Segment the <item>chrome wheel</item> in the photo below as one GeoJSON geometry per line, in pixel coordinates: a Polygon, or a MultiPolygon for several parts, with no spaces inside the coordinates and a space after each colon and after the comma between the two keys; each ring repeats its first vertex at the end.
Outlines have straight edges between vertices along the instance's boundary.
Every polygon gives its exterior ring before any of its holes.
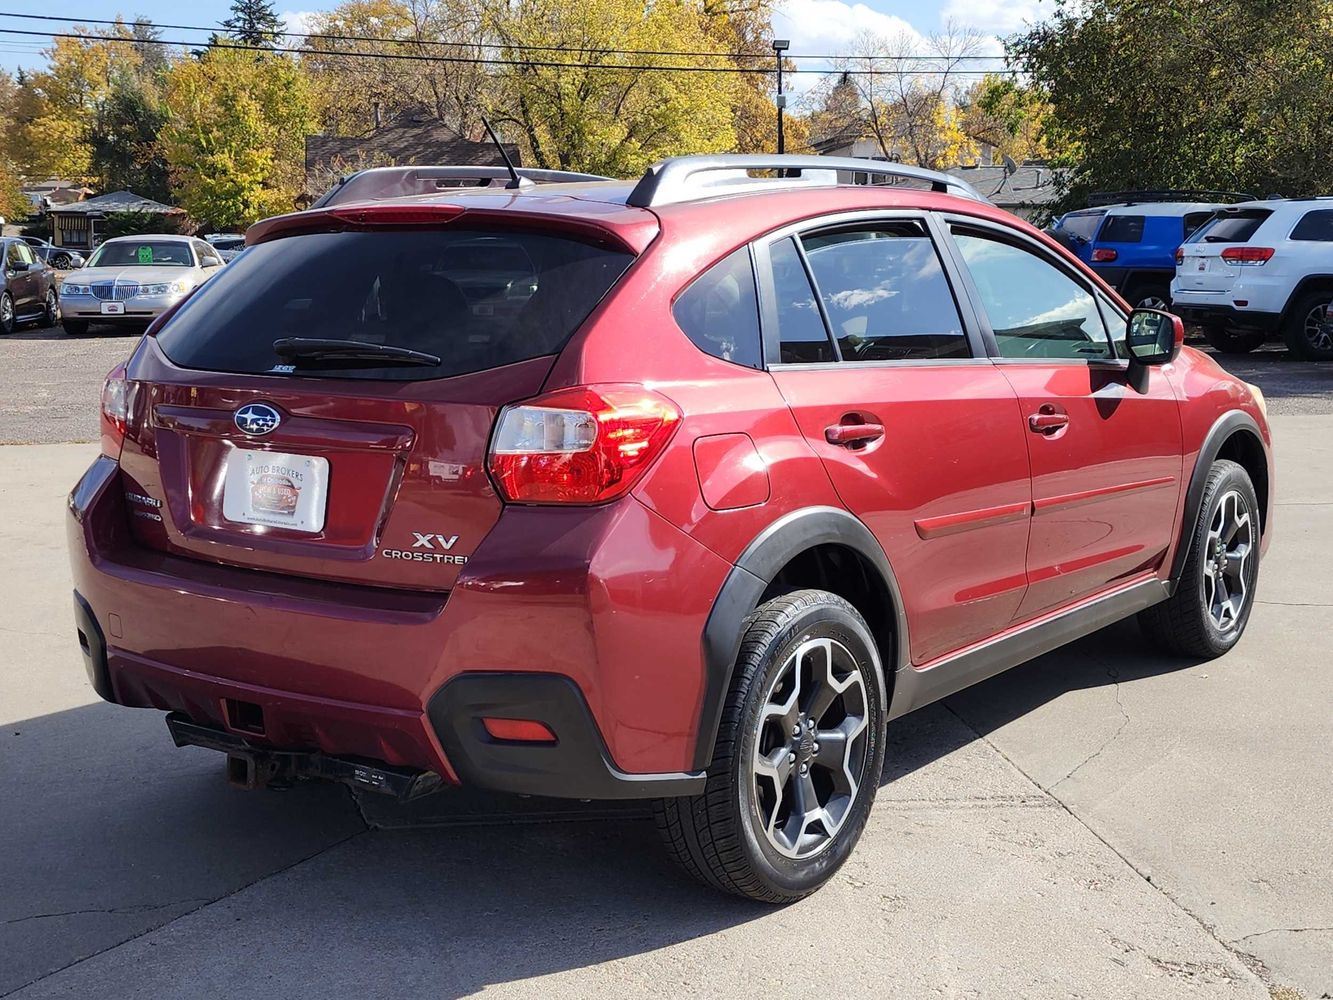
{"type": "Polygon", "coordinates": [[[15,318],[14,305],[11,297],[7,293],[0,297],[0,330],[7,333],[13,330],[15,318]]]}
{"type": "Polygon", "coordinates": [[[1165,299],[1159,296],[1154,295],[1150,295],[1141,300],[1138,304],[1138,308],[1161,310],[1165,311],[1170,309],[1170,303],[1165,299]]]}
{"type": "Polygon", "coordinates": [[[844,645],[830,638],[808,638],[802,642],[777,672],[760,710],[752,764],[752,793],[759,826],[771,846],[786,858],[805,859],[820,853],[833,841],[852,809],[865,776],[869,703],[864,678],[853,655],[844,645]]]}
{"type": "Polygon", "coordinates": [[[1333,351],[1333,318],[1330,314],[1330,307],[1333,303],[1326,302],[1317,305],[1307,313],[1303,328],[1306,341],[1315,351],[1326,352],[1333,351]]]}
{"type": "Polygon", "coordinates": [[[49,290],[46,298],[44,318],[48,326],[53,326],[59,323],[60,319],[60,314],[58,298],[54,290],[49,290]]]}
{"type": "Polygon", "coordinates": [[[1246,501],[1240,492],[1233,490],[1223,495],[1213,515],[1206,540],[1206,558],[1203,562],[1203,585],[1205,604],[1211,622],[1219,631],[1227,632],[1237,625],[1245,609],[1251,585],[1250,563],[1254,556],[1254,519],[1246,501]]]}

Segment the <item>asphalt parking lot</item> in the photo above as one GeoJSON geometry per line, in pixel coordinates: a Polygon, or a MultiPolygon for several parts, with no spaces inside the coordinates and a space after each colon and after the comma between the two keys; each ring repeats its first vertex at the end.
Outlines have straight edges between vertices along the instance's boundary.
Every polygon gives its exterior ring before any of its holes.
{"type": "Polygon", "coordinates": [[[217,754],[173,748],[159,713],[100,704],[85,681],[70,614],[62,499],[97,448],[95,426],[101,376],[132,349],[134,337],[25,332],[0,340],[0,441],[37,443],[0,448],[0,574],[7,582],[0,631],[7,658],[0,675],[0,990],[12,998],[417,997],[732,997],[752,994],[899,997],[1129,998],[1333,996],[1333,689],[1328,640],[1333,621],[1333,367],[1289,363],[1281,351],[1264,351],[1229,367],[1266,389],[1279,452],[1277,530],[1246,639],[1224,659],[1201,665],[1163,657],[1146,647],[1131,622],[1113,627],[892,725],[885,781],[860,848],[830,885],[805,902],[777,910],[719,896],[680,878],[659,853],[651,825],[638,810],[518,803],[448,793],[409,813],[326,786],[246,793],[226,786],[217,754]]]}

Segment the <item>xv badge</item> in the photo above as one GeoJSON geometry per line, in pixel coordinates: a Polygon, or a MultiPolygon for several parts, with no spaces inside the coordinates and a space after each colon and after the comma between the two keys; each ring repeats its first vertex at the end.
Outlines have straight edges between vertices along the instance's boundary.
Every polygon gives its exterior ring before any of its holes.
{"type": "Polygon", "coordinates": [[[412,548],[424,548],[433,550],[437,547],[446,551],[450,551],[460,536],[456,535],[446,537],[437,533],[420,533],[413,531],[412,534],[416,537],[412,548]]]}

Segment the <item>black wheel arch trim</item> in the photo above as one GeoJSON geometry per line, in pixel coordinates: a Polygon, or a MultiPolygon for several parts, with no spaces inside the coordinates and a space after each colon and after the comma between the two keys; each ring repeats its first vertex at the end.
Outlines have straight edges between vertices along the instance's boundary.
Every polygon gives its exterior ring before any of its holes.
{"type": "Polygon", "coordinates": [[[1311,274],[1304,277],[1297,283],[1288,297],[1278,320],[1279,326],[1285,326],[1300,300],[1308,294],[1321,288],[1326,289],[1333,288],[1333,274],[1311,274]]]}
{"type": "MultiPolygon", "coordinates": [[[[1229,410],[1215,421],[1203,440],[1187,488],[1181,528],[1181,540],[1172,561],[1168,586],[1173,594],[1178,585],[1193,544],[1194,527],[1197,521],[1209,472],[1226,442],[1237,432],[1252,435],[1267,460],[1267,451],[1259,426],[1250,414],[1242,410],[1229,410]]],[[[1268,530],[1269,510],[1260,511],[1261,535],[1268,530]]],[[[1268,504],[1271,504],[1271,482],[1268,486],[1268,504]]]]}
{"type": "Polygon", "coordinates": [[[888,706],[889,670],[895,673],[903,665],[908,644],[907,624],[900,590],[888,558],[870,530],[846,509],[820,506],[794,510],[772,522],[745,549],[724,582],[703,630],[704,687],[693,764],[696,769],[705,769],[711,762],[735,662],[742,642],[744,619],[757,607],[762,596],[784,566],[801,553],[827,543],[846,547],[866,559],[879,575],[892,601],[894,618],[894,664],[876,663],[882,705],[888,706]]]}

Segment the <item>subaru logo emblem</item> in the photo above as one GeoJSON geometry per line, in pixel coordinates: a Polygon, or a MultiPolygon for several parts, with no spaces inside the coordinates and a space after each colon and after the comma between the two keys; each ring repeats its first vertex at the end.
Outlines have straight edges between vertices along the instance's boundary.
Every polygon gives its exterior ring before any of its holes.
{"type": "Polygon", "coordinates": [[[256,436],[266,435],[278,427],[281,421],[281,416],[273,407],[259,403],[252,403],[241,408],[234,414],[234,422],[239,429],[246,434],[256,436]]]}

